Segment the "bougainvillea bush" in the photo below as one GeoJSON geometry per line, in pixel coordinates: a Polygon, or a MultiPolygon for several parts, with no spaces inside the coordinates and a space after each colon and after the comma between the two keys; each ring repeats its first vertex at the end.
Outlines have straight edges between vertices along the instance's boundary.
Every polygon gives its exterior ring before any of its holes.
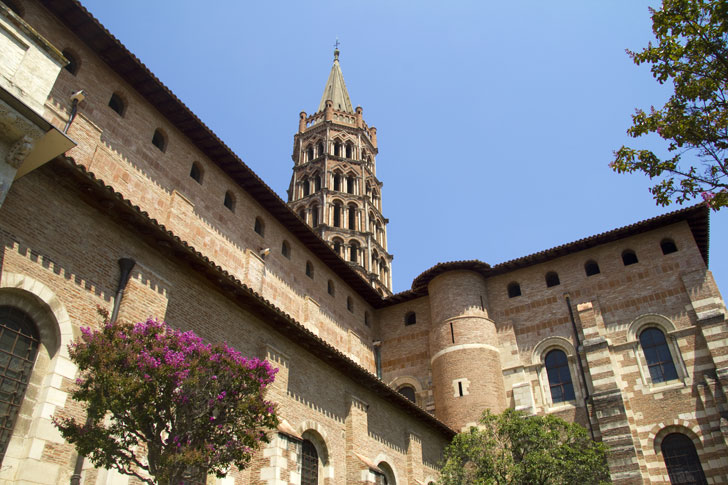
{"type": "Polygon", "coordinates": [[[275,372],[266,361],[246,358],[226,344],[208,344],[192,332],[180,332],[157,320],[150,319],[140,323],[108,323],[98,330],[83,328],[81,337],[70,346],[70,356],[82,372],[72,396],[75,400],[87,403],[88,421],[80,423],[71,418],[58,419],[54,422],[66,440],[75,445],[79,453],[87,457],[98,467],[112,468],[150,484],[174,484],[202,480],[207,473],[223,477],[232,464],[241,469],[246,467],[259,444],[268,441],[266,430],[277,425],[274,406],[263,398],[264,389],[273,382],[275,372]]]}

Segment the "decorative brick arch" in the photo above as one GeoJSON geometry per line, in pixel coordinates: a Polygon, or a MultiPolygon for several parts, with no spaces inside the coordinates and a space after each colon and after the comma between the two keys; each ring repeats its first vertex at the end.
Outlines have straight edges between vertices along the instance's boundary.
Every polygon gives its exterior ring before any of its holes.
{"type": "Polygon", "coordinates": [[[675,324],[668,318],[659,314],[649,313],[651,314],[644,314],[636,318],[629,324],[627,334],[627,340],[631,342],[636,341],[641,330],[647,327],[655,327],[661,329],[666,335],[670,332],[676,330],[675,324]]]}
{"type": "MultiPolygon", "coordinates": [[[[15,430],[9,444],[3,463],[4,468],[15,470],[15,473],[35,467],[41,457],[46,444],[59,444],[65,442],[50,420],[57,410],[64,407],[68,397],[64,383],[75,378],[79,368],[69,359],[68,346],[74,338],[73,326],[64,305],[58,297],[48,286],[29,276],[15,273],[3,272],[0,278],[0,305],[7,305],[15,307],[25,312],[32,318],[38,329],[40,340],[39,351],[30,378],[28,388],[15,425],[15,430]]],[[[57,483],[58,475],[51,470],[47,470],[45,483],[52,484],[57,483]]]]}
{"type": "Polygon", "coordinates": [[[418,379],[412,376],[399,376],[392,380],[389,385],[395,390],[400,387],[407,385],[412,386],[415,390],[417,394],[423,391],[423,387],[418,379]]]}
{"type": "Polygon", "coordinates": [[[648,435],[648,440],[652,442],[652,448],[657,456],[662,456],[661,446],[663,439],[668,435],[672,433],[678,433],[686,435],[693,443],[698,451],[703,450],[704,444],[700,436],[700,427],[696,424],[692,424],[687,420],[672,419],[674,420],[659,423],[653,426],[648,435]]]}
{"type": "Polygon", "coordinates": [[[567,358],[571,359],[575,357],[575,351],[572,342],[563,337],[556,336],[554,337],[549,337],[542,340],[535,346],[532,355],[532,363],[535,365],[542,364],[547,353],[554,349],[559,349],[565,352],[567,358]]]}

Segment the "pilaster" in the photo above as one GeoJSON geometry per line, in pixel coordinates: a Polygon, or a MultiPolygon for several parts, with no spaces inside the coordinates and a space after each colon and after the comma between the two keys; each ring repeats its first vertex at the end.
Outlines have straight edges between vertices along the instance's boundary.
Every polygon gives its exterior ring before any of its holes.
{"type": "Polygon", "coordinates": [[[643,484],[643,479],[639,457],[641,453],[638,442],[634,439],[630,425],[628,405],[619,387],[610,353],[608,340],[600,335],[599,328],[601,317],[597,302],[586,302],[576,306],[585,339],[582,345],[587,377],[589,376],[592,389],[592,397],[593,415],[597,417],[596,423],[603,442],[609,447],[608,464],[613,484],[643,484]]]}
{"type": "Polygon", "coordinates": [[[406,471],[408,483],[415,483],[423,478],[424,471],[422,459],[422,438],[417,434],[411,431],[407,431],[407,451],[406,460],[407,466],[406,471]]]}
{"type": "Polygon", "coordinates": [[[367,484],[373,482],[373,475],[365,460],[357,451],[362,449],[365,440],[368,435],[368,403],[349,393],[348,412],[345,422],[346,436],[346,484],[367,484]]]}

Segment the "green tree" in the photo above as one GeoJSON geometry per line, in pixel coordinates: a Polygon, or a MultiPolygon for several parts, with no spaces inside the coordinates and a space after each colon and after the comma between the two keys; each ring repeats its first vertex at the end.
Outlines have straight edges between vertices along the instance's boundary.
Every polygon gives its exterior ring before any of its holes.
{"type": "Polygon", "coordinates": [[[575,484],[584,485],[609,483],[609,474],[606,461],[606,445],[593,441],[582,426],[551,416],[529,416],[522,412],[509,409],[497,416],[487,411],[482,416],[479,427],[471,427],[469,431],[459,433],[445,450],[439,485],[532,485],[575,484]]]}
{"type": "Polygon", "coordinates": [[[151,320],[133,325],[126,323],[105,324],[100,330],[82,329],[82,336],[69,347],[70,355],[82,373],[72,394],[73,399],[87,404],[88,419],[84,425],[71,418],[56,419],[55,423],[66,440],[74,444],[80,454],[89,458],[96,466],[115,469],[149,484],[179,484],[185,479],[197,482],[210,472],[222,478],[233,464],[240,469],[245,468],[260,442],[267,442],[266,429],[277,426],[274,406],[263,399],[263,391],[273,380],[275,372],[266,361],[247,359],[226,344],[208,345],[193,333],[174,330],[162,322],[151,320]]]}
{"type": "Polygon", "coordinates": [[[636,64],[649,63],[654,77],[661,84],[672,82],[674,92],[662,109],[651,108],[648,112],[638,109],[632,117],[633,124],[626,132],[632,137],[637,138],[654,132],[666,141],[668,156],[662,159],[651,150],[622,147],[615,152],[615,159],[610,165],[617,173],[642,171],[657,182],[650,190],[659,205],[667,205],[673,202],[681,204],[700,195],[710,207],[716,210],[728,206],[728,105],[726,97],[728,85],[728,3],[724,0],[663,0],[661,10],[651,9],[656,46],[651,43],[641,52],[626,51],[636,64]]]}

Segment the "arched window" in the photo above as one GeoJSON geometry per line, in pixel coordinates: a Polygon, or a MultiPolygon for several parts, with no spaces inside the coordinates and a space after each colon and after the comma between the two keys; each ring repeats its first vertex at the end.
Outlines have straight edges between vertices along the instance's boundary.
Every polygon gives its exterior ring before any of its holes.
{"type": "Polygon", "coordinates": [[[508,297],[511,298],[521,296],[521,291],[520,284],[516,282],[510,282],[507,287],[508,297]]]}
{"type": "Polygon", "coordinates": [[[0,306],[0,406],[3,418],[0,422],[0,461],[4,456],[26,391],[35,361],[39,344],[39,335],[35,324],[28,314],[11,306],[0,306]]]}
{"type": "Polygon", "coordinates": [[[305,209],[301,209],[298,214],[301,219],[305,222],[307,221],[306,211],[305,209]]]}
{"type": "Polygon", "coordinates": [[[327,283],[327,290],[329,295],[334,296],[335,294],[335,286],[333,281],[329,279],[327,283]]]}
{"type": "Polygon", "coordinates": [[[333,181],[334,183],[333,190],[336,191],[341,191],[341,185],[342,177],[340,174],[336,173],[335,172],[333,181]]]}
{"type": "Polygon", "coordinates": [[[624,266],[626,266],[638,263],[638,259],[636,254],[635,251],[631,250],[632,249],[628,249],[622,252],[622,258],[624,266]]]}
{"type": "Polygon", "coordinates": [[[339,239],[334,239],[333,241],[334,247],[334,251],[340,256],[341,256],[343,244],[343,241],[339,239]]]}
{"type": "Polygon", "coordinates": [[[302,186],[302,192],[304,197],[309,195],[310,193],[310,187],[308,179],[304,177],[301,182],[302,186]]]}
{"type": "Polygon", "coordinates": [[[317,146],[318,156],[323,156],[325,152],[324,150],[324,146],[322,142],[319,142],[317,146]]]}
{"type": "Polygon", "coordinates": [[[412,311],[405,313],[404,321],[404,325],[412,325],[416,324],[416,313],[412,311]]]}
{"type": "Polygon", "coordinates": [[[77,74],[80,67],[80,62],[76,55],[68,49],[64,49],[62,52],[63,55],[69,62],[64,68],[74,76],[77,74]]]}
{"type": "Polygon", "coordinates": [[[319,224],[319,209],[318,205],[313,205],[311,208],[312,222],[312,226],[316,228],[319,224]]]}
{"type": "Polygon", "coordinates": [[[548,272],[545,276],[546,285],[547,287],[551,287],[559,285],[560,283],[559,277],[557,273],[552,271],[553,272],[548,272]]]}
{"type": "Polygon", "coordinates": [[[123,116],[125,111],[126,106],[125,103],[120,95],[116,93],[113,93],[107,105],[114,111],[121,116],[123,116]]]}
{"type": "Polygon", "coordinates": [[[392,468],[385,462],[381,462],[376,465],[382,472],[384,474],[375,473],[375,481],[376,485],[396,485],[396,482],[392,468]]]}
{"type": "Polygon", "coordinates": [[[352,313],[353,313],[354,309],[354,305],[353,300],[350,296],[348,296],[346,302],[347,310],[352,313]]]}
{"type": "Polygon", "coordinates": [[[333,207],[333,223],[334,227],[341,227],[342,218],[342,214],[343,208],[341,203],[337,201],[338,202],[334,202],[333,207]]]}
{"type": "Polygon", "coordinates": [[[590,276],[596,275],[600,273],[600,269],[597,262],[593,260],[590,260],[586,262],[584,267],[585,271],[587,277],[590,276]]]}
{"type": "Polygon", "coordinates": [[[318,479],[319,457],[316,448],[312,442],[304,438],[302,445],[301,474],[301,485],[318,485],[318,479]]]}
{"type": "Polygon", "coordinates": [[[152,139],[152,144],[160,150],[160,151],[165,152],[167,144],[167,139],[163,132],[159,129],[155,129],[152,139]]]}
{"type": "Polygon", "coordinates": [[[309,145],[306,150],[306,154],[307,158],[306,161],[309,162],[313,160],[314,158],[314,153],[313,146],[309,145]]]}
{"type": "Polygon", "coordinates": [[[254,224],[254,231],[261,236],[264,236],[265,230],[265,225],[261,218],[256,216],[254,224]]]}
{"type": "Polygon", "coordinates": [[[234,212],[235,206],[235,199],[233,195],[230,191],[225,192],[224,201],[224,206],[229,209],[229,210],[234,212]]]}
{"type": "Polygon", "coordinates": [[[357,229],[356,228],[356,214],[357,210],[355,205],[350,205],[348,209],[348,229],[353,230],[357,229]]]}
{"type": "Polygon", "coordinates": [[[665,238],[660,242],[660,246],[663,254],[664,255],[670,254],[678,251],[678,249],[673,239],[665,238]]]}
{"type": "Polygon", "coordinates": [[[350,244],[350,248],[349,261],[357,263],[358,261],[358,250],[359,246],[357,242],[353,240],[350,244]]]}
{"type": "Polygon", "coordinates": [[[355,178],[353,175],[349,175],[346,180],[347,182],[347,193],[352,194],[354,194],[355,188],[355,178]]]}
{"type": "Polygon", "coordinates": [[[415,390],[413,387],[405,385],[396,390],[402,395],[412,402],[416,402],[416,397],[415,390]]]}
{"type": "Polygon", "coordinates": [[[654,327],[650,327],[640,332],[639,339],[648,368],[651,380],[653,384],[665,382],[677,379],[678,375],[673,359],[667,344],[664,333],[659,329],[654,327]]]}
{"type": "Polygon", "coordinates": [[[200,166],[197,162],[193,162],[190,171],[190,177],[196,181],[197,183],[202,184],[202,170],[200,166]]]}
{"type": "Polygon", "coordinates": [[[353,158],[353,147],[351,143],[347,143],[345,149],[345,157],[350,159],[353,158]]]}
{"type": "Polygon", "coordinates": [[[337,141],[334,142],[334,156],[340,157],[341,155],[342,150],[342,146],[341,142],[337,140],[337,141]]]}
{"type": "Polygon", "coordinates": [[[314,268],[313,264],[309,261],[306,262],[305,270],[306,276],[307,276],[312,279],[314,278],[314,268]]]}
{"type": "Polygon", "coordinates": [[[374,190],[372,194],[373,202],[372,202],[375,207],[381,212],[381,208],[380,199],[378,192],[379,191],[374,190]]]}
{"type": "Polygon", "coordinates": [[[661,449],[671,484],[686,485],[702,485],[707,483],[696,449],[691,439],[686,435],[679,433],[670,433],[662,440],[661,449]]]}
{"type": "Polygon", "coordinates": [[[321,190],[321,184],[322,186],[321,180],[321,176],[318,174],[317,173],[314,177],[314,188],[315,192],[317,192],[321,190]]]}
{"type": "Polygon", "coordinates": [[[545,358],[545,364],[551,393],[552,403],[556,404],[562,402],[571,401],[575,399],[575,395],[567,358],[566,354],[562,350],[556,349],[549,352],[545,358]]]}
{"type": "Polygon", "coordinates": [[[288,259],[290,259],[291,255],[291,250],[290,245],[285,239],[282,243],[281,250],[281,254],[288,259]]]}

